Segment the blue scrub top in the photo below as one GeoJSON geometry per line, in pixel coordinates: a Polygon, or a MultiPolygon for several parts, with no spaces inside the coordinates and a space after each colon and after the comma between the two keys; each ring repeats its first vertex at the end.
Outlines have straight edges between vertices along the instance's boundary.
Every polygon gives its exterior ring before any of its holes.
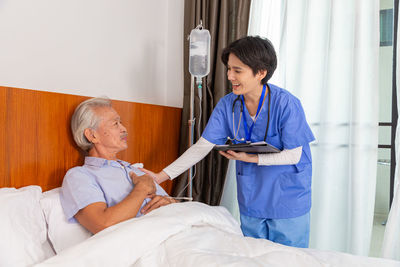
{"type": "MultiPolygon", "coordinates": [[[[295,165],[258,166],[258,164],[236,161],[237,191],[240,211],[243,215],[261,218],[280,219],[297,217],[309,212],[311,205],[311,187],[312,163],[309,143],[315,139],[313,134],[306,120],[303,109],[299,100],[289,92],[272,84],[268,84],[271,99],[270,114],[270,123],[267,135],[266,142],[280,149],[291,149],[302,146],[303,151],[300,161],[295,165]]],[[[208,141],[215,144],[224,144],[228,136],[233,138],[238,126],[240,115],[240,102],[236,100],[234,112],[235,129],[233,129],[232,105],[237,96],[231,93],[222,98],[216,106],[202,135],[208,141]]],[[[268,99],[266,99],[254,126],[251,137],[251,142],[263,141],[268,119],[268,99]]],[[[242,119],[236,139],[246,138],[242,119]]],[[[243,113],[249,126],[253,122],[247,110],[243,108],[243,113]]]]}

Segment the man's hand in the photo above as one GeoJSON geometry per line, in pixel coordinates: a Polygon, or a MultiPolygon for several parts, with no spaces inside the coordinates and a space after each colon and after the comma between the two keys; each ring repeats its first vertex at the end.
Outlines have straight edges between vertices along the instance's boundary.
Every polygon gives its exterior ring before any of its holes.
{"type": "Polygon", "coordinates": [[[146,214],[153,210],[166,205],[173,203],[177,203],[177,201],[172,198],[165,196],[156,195],[154,196],[153,196],[151,201],[144,206],[141,210],[142,215],[143,214],[146,214]]]}
{"type": "Polygon", "coordinates": [[[145,195],[150,195],[155,194],[156,190],[156,187],[153,179],[150,175],[146,174],[145,174],[141,176],[137,176],[134,172],[130,172],[129,174],[135,186],[134,189],[136,191],[141,191],[145,193],[147,194],[145,195]]]}
{"type": "Polygon", "coordinates": [[[256,154],[250,154],[243,152],[235,152],[231,150],[229,150],[225,152],[221,151],[219,151],[219,153],[229,159],[237,160],[252,163],[258,163],[258,155],[256,154]]]}

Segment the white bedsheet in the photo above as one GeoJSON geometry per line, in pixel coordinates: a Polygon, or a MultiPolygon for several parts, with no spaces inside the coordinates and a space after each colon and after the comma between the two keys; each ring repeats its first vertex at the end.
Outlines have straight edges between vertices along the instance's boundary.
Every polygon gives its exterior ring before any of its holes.
{"type": "Polygon", "coordinates": [[[136,267],[153,266],[291,266],[304,266],[308,267],[319,266],[366,266],[383,267],[400,266],[399,262],[387,260],[353,256],[344,253],[324,252],[316,250],[291,248],[265,240],[243,237],[239,226],[226,209],[222,207],[213,207],[196,202],[173,204],[160,208],[143,217],[132,219],[109,228],[97,234],[80,244],[68,249],[36,266],[42,267],[47,266],[132,266],[136,267]]]}

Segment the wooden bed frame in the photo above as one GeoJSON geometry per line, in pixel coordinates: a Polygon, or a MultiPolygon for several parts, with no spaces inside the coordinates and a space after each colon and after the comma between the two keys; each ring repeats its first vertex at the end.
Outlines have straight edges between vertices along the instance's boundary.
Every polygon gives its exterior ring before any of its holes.
{"type": "MultiPolygon", "coordinates": [[[[67,170],[83,163],[83,158],[73,140],[70,130],[70,118],[76,106],[88,97],[0,86],[0,151],[0,187],[20,187],[28,185],[40,185],[44,191],[59,187],[67,170]]],[[[122,120],[128,131],[128,149],[119,154],[119,158],[132,163],[139,162],[143,163],[145,168],[155,171],[159,171],[178,157],[180,123],[182,110],[179,108],[112,100],[113,106],[120,115],[122,120]]],[[[172,182],[166,182],[161,185],[170,193],[173,186],[172,182]]]]}

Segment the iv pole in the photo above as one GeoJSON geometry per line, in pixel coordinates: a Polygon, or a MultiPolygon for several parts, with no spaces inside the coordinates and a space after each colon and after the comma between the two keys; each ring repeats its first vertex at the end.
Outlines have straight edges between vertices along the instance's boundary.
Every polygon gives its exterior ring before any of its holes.
{"type": "MultiPolygon", "coordinates": [[[[195,76],[191,75],[190,97],[190,107],[188,125],[188,149],[193,144],[194,138],[194,128],[195,124],[194,113],[194,77],[195,76]]],[[[188,185],[187,197],[192,200],[192,184],[193,166],[189,168],[188,173],[188,185]]]]}
{"type": "MultiPolygon", "coordinates": [[[[190,42],[189,49],[189,71],[191,75],[190,98],[190,107],[188,125],[188,148],[190,148],[194,141],[194,128],[195,124],[194,111],[194,78],[196,78],[196,84],[198,88],[198,92],[200,101],[200,113],[199,118],[201,118],[202,80],[203,77],[207,76],[210,70],[210,63],[209,59],[210,49],[210,35],[209,31],[203,28],[202,20],[200,20],[200,24],[196,28],[191,31],[189,38],[190,42]],[[196,62],[195,58],[191,63],[192,57],[194,58],[197,56],[204,57],[199,61],[196,62]]],[[[192,166],[188,171],[188,185],[187,195],[188,199],[192,199],[192,187],[193,171],[194,167],[192,166]]]]}

